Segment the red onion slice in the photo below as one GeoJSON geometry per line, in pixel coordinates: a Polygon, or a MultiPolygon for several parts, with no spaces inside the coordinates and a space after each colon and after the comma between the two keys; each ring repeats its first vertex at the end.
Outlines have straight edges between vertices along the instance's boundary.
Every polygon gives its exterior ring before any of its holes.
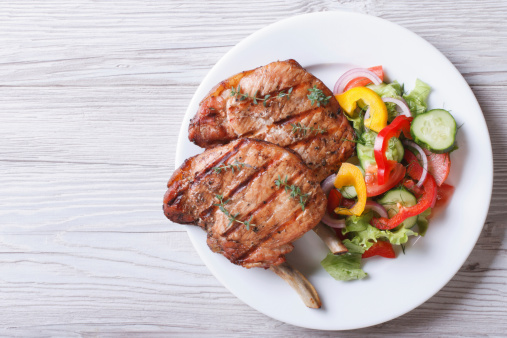
{"type": "Polygon", "coordinates": [[[329,176],[321,183],[321,186],[326,196],[328,196],[331,189],[334,188],[334,182],[336,178],[336,174],[333,174],[329,176]]]}
{"type": "Polygon", "coordinates": [[[376,202],[370,200],[366,202],[365,209],[369,209],[375,211],[379,216],[384,218],[388,218],[388,214],[386,210],[383,206],[376,202]]]}
{"type": "Polygon", "coordinates": [[[413,142],[408,140],[404,140],[403,143],[405,145],[413,148],[419,152],[422,162],[423,172],[420,179],[416,185],[417,187],[421,187],[423,185],[428,173],[428,162],[426,154],[420,146],[413,142]]]}
{"type": "Polygon", "coordinates": [[[345,228],[346,225],[345,220],[346,219],[335,219],[328,215],[327,210],[326,212],[321,220],[321,222],[322,222],[330,227],[335,228],[345,228]]]}
{"type": "Polygon", "coordinates": [[[408,117],[412,117],[410,110],[405,100],[401,99],[399,99],[388,97],[384,97],[386,98],[382,98],[383,102],[387,102],[396,104],[400,109],[402,114],[408,117]]]}
{"type": "Polygon", "coordinates": [[[349,82],[357,78],[367,78],[371,81],[376,85],[382,84],[382,80],[373,72],[367,69],[361,68],[356,68],[348,71],[343,74],[337,81],[334,87],[333,94],[341,94],[349,82]]]}

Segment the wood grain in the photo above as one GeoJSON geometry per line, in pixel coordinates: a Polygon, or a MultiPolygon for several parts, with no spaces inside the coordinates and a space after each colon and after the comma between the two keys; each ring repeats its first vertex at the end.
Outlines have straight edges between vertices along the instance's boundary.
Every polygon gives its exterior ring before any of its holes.
{"type": "Polygon", "coordinates": [[[503,336],[507,330],[507,246],[504,239],[507,222],[507,57],[507,1],[372,1],[223,1],[30,1],[0,2],[0,251],[0,334],[7,336],[194,336],[201,335],[227,337],[266,335],[274,337],[303,336],[335,337],[336,333],[305,330],[270,319],[237,300],[209,272],[198,257],[181,226],[167,221],[159,208],[166,181],[173,171],[177,136],[184,112],[201,79],[226,51],[254,31],[288,16],[317,11],[344,9],[376,15],[402,25],[428,40],[447,56],[463,74],[477,96],[486,117],[493,144],[495,172],[493,198],[484,231],[470,257],[450,283],[424,305],[399,318],[372,328],[339,333],[343,336],[388,335],[403,336],[503,336]]]}

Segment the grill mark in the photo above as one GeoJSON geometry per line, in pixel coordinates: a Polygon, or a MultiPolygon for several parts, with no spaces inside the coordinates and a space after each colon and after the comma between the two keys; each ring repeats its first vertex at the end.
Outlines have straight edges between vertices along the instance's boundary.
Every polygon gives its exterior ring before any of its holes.
{"type": "MultiPolygon", "coordinates": [[[[282,193],[286,190],[280,187],[276,192],[271,195],[265,202],[259,205],[253,210],[246,215],[242,220],[247,220],[261,210],[282,193]]],[[[239,223],[234,223],[236,224],[231,226],[223,235],[225,237],[231,233],[239,227],[239,223]],[[234,227],[234,229],[230,229],[234,227]]],[[[302,176],[303,172],[299,171],[297,175],[290,180],[289,184],[294,184],[292,183],[296,181],[302,176]]],[[[303,212],[301,208],[297,208],[297,212],[294,213],[295,217],[299,216],[303,212]]],[[[280,225],[278,225],[267,235],[272,234],[279,229],[280,225]]],[[[258,246],[260,244],[254,244],[251,248],[246,251],[250,251],[254,247],[258,246]]],[[[289,222],[286,222],[281,225],[285,225],[289,222]]],[[[242,257],[244,253],[239,256],[242,257]]],[[[262,239],[261,242],[262,244],[262,239]]]]}
{"type": "Polygon", "coordinates": [[[208,176],[213,169],[215,167],[222,164],[227,161],[230,157],[238,153],[241,148],[241,146],[245,143],[246,139],[241,139],[232,149],[224,154],[213,162],[208,165],[205,169],[200,172],[190,184],[187,190],[190,190],[195,184],[196,183],[200,182],[204,177],[208,176]]]}
{"type": "MultiPolygon", "coordinates": [[[[261,210],[280,195],[284,190],[282,189],[278,189],[272,194],[264,201],[266,203],[261,203],[258,205],[251,211],[245,216],[241,219],[242,221],[247,220],[261,210]]],[[[220,235],[223,237],[227,237],[239,227],[240,223],[236,222],[230,226],[225,232],[220,235]]]]}
{"type": "MultiPolygon", "coordinates": [[[[301,121],[308,116],[314,113],[316,114],[321,107],[315,107],[317,108],[312,108],[298,113],[294,115],[291,115],[285,118],[275,122],[273,124],[266,126],[266,129],[256,130],[247,133],[242,136],[245,137],[257,136],[259,132],[265,132],[267,135],[274,127],[284,127],[288,124],[296,122],[301,121]]],[[[291,134],[293,133],[289,133],[289,135],[291,134]]]]}
{"type": "Polygon", "coordinates": [[[321,107],[317,107],[315,108],[311,108],[307,110],[298,113],[294,115],[291,115],[281,120],[277,121],[273,123],[273,126],[279,126],[277,125],[284,126],[295,121],[300,121],[309,115],[314,111],[317,110],[322,109],[321,107]]]}
{"type": "Polygon", "coordinates": [[[295,221],[300,214],[301,213],[295,213],[292,217],[292,218],[278,226],[270,232],[264,237],[256,244],[251,247],[237,258],[234,261],[235,264],[241,263],[247,259],[254,252],[266,242],[272,238],[278,231],[282,231],[295,221]]]}
{"type": "MultiPolygon", "coordinates": [[[[229,192],[225,197],[224,195],[224,200],[231,199],[234,195],[247,187],[252,181],[263,173],[267,171],[267,169],[275,164],[281,157],[281,155],[276,155],[278,156],[266,163],[256,171],[251,174],[247,177],[241,182],[232,189],[229,192]]],[[[217,207],[213,205],[201,212],[199,216],[201,218],[206,218],[210,216],[217,207]]]]}
{"type": "MultiPolygon", "coordinates": [[[[292,149],[297,146],[301,144],[310,143],[315,139],[320,138],[327,137],[330,135],[334,134],[337,130],[341,130],[344,129],[341,125],[340,126],[333,128],[327,130],[326,132],[317,134],[311,134],[307,135],[310,137],[307,137],[298,141],[293,142],[285,146],[287,149],[287,147],[292,149]]],[[[340,144],[344,142],[340,140],[340,144]]],[[[340,135],[340,139],[343,133],[343,132],[340,135]]]]}

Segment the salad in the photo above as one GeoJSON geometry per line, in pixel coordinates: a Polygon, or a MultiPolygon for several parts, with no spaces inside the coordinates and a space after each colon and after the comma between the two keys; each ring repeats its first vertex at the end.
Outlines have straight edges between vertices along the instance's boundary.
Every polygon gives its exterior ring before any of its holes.
{"type": "Polygon", "coordinates": [[[456,122],[451,113],[443,109],[427,109],[427,99],[431,90],[430,86],[420,80],[416,80],[414,89],[405,94],[404,85],[397,82],[385,83],[382,65],[366,69],[351,69],[338,79],[333,91],[345,115],[353,125],[356,135],[355,139],[347,141],[356,143],[356,156],[343,163],[337,174],[329,176],[321,185],[328,197],[327,210],[322,222],[335,229],[349,253],[337,256],[330,253],[321,263],[325,270],[337,280],[349,280],[362,279],[368,275],[361,267],[361,260],[377,256],[391,259],[397,257],[393,246],[400,246],[405,254],[405,245],[411,236],[425,236],[429,221],[435,210],[444,206],[453,194],[454,187],[445,183],[450,170],[451,162],[449,154],[456,149],[456,122]]]}

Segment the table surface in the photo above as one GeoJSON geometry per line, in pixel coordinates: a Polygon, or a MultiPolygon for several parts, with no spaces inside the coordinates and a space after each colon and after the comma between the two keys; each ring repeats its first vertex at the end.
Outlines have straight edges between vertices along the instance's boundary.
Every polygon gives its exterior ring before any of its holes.
{"type": "MultiPolygon", "coordinates": [[[[330,336],[336,333],[306,330],[273,320],[240,302],[211,275],[194,250],[183,227],[165,220],[160,208],[166,182],[173,170],[177,137],[186,107],[203,77],[230,48],[256,30],[284,18],[303,13],[331,10],[350,10],[375,15],[406,27],[434,44],[463,74],[479,101],[487,121],[493,145],[495,172],[493,197],[484,230],[472,254],[453,279],[429,301],[404,316],[374,327],[340,333],[344,336],[362,336],[373,333],[405,336],[480,335],[504,335],[507,331],[507,246],[504,241],[507,212],[507,35],[507,1],[417,1],[385,0],[337,1],[134,1],[1,1],[0,6],[0,262],[0,335],[52,335],[71,336],[105,334],[116,336],[131,335],[246,336],[265,334],[272,336],[330,336]]],[[[386,38],[396,52],[395,37],[386,38]]]]}

